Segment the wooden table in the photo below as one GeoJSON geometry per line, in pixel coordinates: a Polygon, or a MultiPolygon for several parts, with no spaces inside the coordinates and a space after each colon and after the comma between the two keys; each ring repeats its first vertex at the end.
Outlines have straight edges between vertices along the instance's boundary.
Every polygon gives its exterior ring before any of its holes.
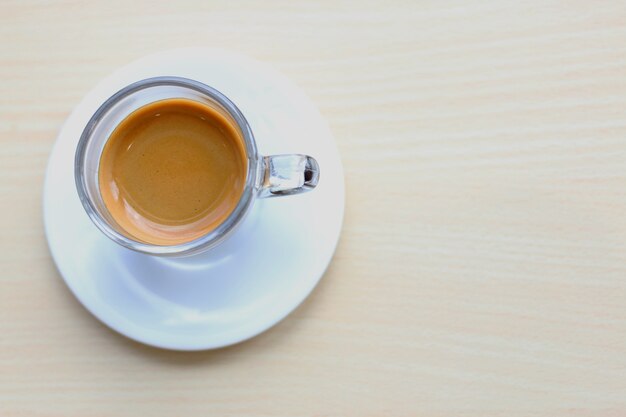
{"type": "Polygon", "coordinates": [[[50,417],[131,416],[626,416],[626,3],[620,2],[405,1],[299,4],[288,1],[240,2],[40,2],[6,1],[0,7],[0,415],[50,417]],[[41,199],[44,168],[56,135],[71,109],[96,82],[118,67],[148,53],[185,45],[223,46],[271,63],[297,82],[316,101],[335,134],[345,167],[347,192],[345,224],[337,253],[325,278],[305,304],[275,328],[252,340],[227,349],[195,353],[169,352],[139,345],[109,330],[87,313],[67,290],[52,262],[43,233],[41,199]]]}

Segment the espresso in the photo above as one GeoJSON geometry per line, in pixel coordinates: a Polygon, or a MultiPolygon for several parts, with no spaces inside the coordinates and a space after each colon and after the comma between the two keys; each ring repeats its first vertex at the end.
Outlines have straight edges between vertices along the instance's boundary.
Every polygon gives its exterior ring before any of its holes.
{"type": "Polygon", "coordinates": [[[98,174],[100,193],[111,216],[128,237],[147,243],[159,245],[173,245],[191,241],[213,230],[229,216],[236,206],[243,192],[247,174],[247,160],[243,137],[231,120],[220,111],[205,104],[188,99],[166,99],[139,108],[124,119],[111,134],[102,152],[98,174]]]}

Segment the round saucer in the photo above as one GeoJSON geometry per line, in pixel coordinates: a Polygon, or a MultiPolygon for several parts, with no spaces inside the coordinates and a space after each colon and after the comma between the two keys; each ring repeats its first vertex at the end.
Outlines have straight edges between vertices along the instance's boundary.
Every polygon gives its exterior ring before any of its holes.
{"type": "Polygon", "coordinates": [[[134,340],[157,347],[180,350],[198,350],[222,347],[253,337],[280,321],[301,303],[318,283],[331,259],[339,237],[344,209],[344,182],[340,159],[329,128],[317,109],[298,87],[267,65],[233,53],[205,48],[184,48],[160,53],[143,58],[117,71],[100,83],[86,96],[69,117],[61,130],[49,160],[44,187],[44,222],[50,250],[60,273],[70,289],[86,308],[109,327],[134,340]],[[320,182],[315,190],[301,195],[257,200],[254,209],[234,235],[218,247],[204,254],[186,258],[157,258],[134,252],[119,246],[108,239],[91,223],[78,198],[73,175],[75,146],[86,123],[101,103],[121,88],[135,81],[161,75],[179,76],[197,80],[216,88],[230,98],[242,111],[253,130],[260,154],[305,153],[316,158],[320,166],[320,182]]]}

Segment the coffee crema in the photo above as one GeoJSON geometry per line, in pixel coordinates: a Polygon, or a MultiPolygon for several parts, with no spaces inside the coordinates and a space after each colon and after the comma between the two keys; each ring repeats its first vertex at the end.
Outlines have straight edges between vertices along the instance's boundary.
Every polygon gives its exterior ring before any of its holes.
{"type": "Polygon", "coordinates": [[[100,159],[98,177],[100,192],[108,211],[125,235],[133,239],[154,245],[174,245],[191,241],[212,231],[230,215],[239,201],[244,189],[247,173],[247,159],[243,136],[232,120],[213,107],[190,99],[177,98],[158,101],[139,108],[125,118],[113,131],[104,147],[100,159]]]}

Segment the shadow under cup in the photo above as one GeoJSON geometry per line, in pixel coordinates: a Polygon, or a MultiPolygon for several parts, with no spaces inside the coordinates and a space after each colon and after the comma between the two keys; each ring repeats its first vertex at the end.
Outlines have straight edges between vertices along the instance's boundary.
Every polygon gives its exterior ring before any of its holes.
{"type": "Polygon", "coordinates": [[[240,110],[225,96],[213,88],[193,80],[177,77],[155,77],[136,82],[120,90],[101,105],[88,122],[79,140],[76,151],[74,172],[78,195],[86,212],[97,228],[109,238],[123,247],[150,255],[163,256],[187,256],[210,249],[230,236],[250,211],[256,198],[294,195],[313,190],[319,182],[320,172],[317,161],[312,156],[297,154],[259,156],[251,128],[240,110]],[[243,139],[247,166],[247,172],[243,189],[237,204],[224,221],[203,235],[193,240],[170,245],[151,244],[134,238],[118,224],[107,208],[99,187],[99,165],[104,148],[115,129],[132,113],[148,104],[169,99],[183,99],[196,101],[216,111],[228,121],[243,139]]]}

